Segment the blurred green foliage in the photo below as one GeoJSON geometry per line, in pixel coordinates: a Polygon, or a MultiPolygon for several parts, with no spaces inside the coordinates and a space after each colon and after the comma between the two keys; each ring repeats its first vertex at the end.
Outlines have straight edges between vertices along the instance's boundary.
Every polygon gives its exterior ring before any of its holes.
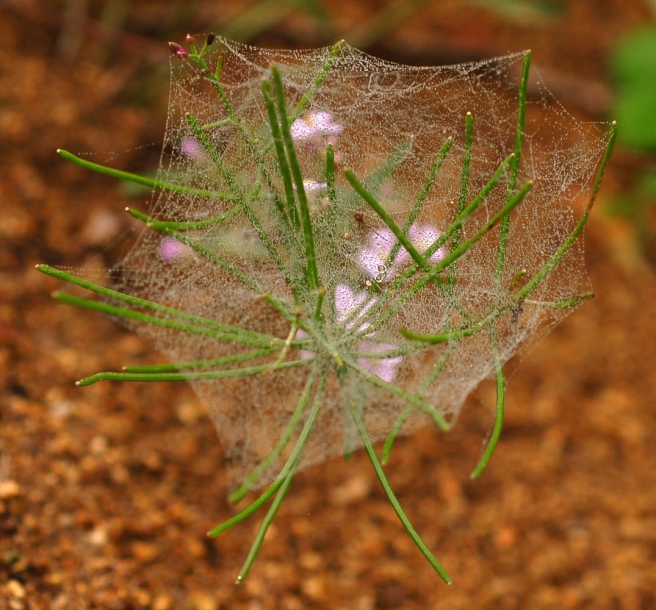
{"type": "Polygon", "coordinates": [[[656,27],[652,27],[635,31],[621,41],[611,56],[611,64],[616,82],[616,97],[613,115],[621,127],[619,134],[622,144],[638,149],[656,151],[656,27]]]}

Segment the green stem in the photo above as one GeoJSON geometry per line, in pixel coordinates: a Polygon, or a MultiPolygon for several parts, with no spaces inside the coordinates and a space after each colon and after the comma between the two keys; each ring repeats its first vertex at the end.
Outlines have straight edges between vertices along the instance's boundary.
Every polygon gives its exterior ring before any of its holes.
{"type": "Polygon", "coordinates": [[[273,354],[280,350],[275,348],[266,348],[246,352],[232,356],[228,356],[212,359],[201,360],[179,363],[170,363],[154,365],[130,365],[123,367],[123,371],[130,373],[135,373],[154,374],[172,372],[195,369],[208,369],[256,359],[273,354]]]}
{"type": "Polygon", "coordinates": [[[400,504],[392,489],[374,449],[373,445],[366,428],[364,421],[356,405],[349,405],[350,411],[372,465],[389,501],[404,527],[417,547],[441,578],[448,584],[452,584],[452,579],[428,548],[413,526],[400,504]]]}
{"type": "MultiPolygon", "coordinates": [[[[461,174],[461,181],[457,206],[456,218],[460,217],[465,209],[469,187],[473,142],[473,136],[474,120],[471,113],[467,112],[465,119],[465,148],[463,158],[461,174]]],[[[457,275],[457,266],[455,263],[449,267],[448,278],[448,291],[450,296],[453,297],[457,275]]],[[[462,232],[462,224],[453,233],[450,250],[455,250],[459,246],[462,232]]]]}
{"type": "MultiPolygon", "coordinates": [[[[439,152],[420,193],[403,227],[403,232],[406,236],[414,223],[425,201],[436,178],[438,172],[452,146],[452,140],[449,136],[445,142],[439,152]]],[[[384,265],[387,269],[393,263],[401,247],[401,241],[396,241],[384,265]]]]}
{"type": "Polygon", "coordinates": [[[156,179],[153,179],[108,167],[85,160],[65,150],[57,149],[57,153],[63,158],[91,171],[114,178],[139,184],[156,189],[197,197],[236,203],[239,199],[234,194],[224,193],[202,189],[192,188],[156,179]]]}
{"type": "Polygon", "coordinates": [[[612,122],[610,132],[609,139],[596,176],[591,195],[583,215],[577,225],[568,238],[551,258],[530,281],[525,284],[523,288],[516,293],[513,298],[517,300],[525,297],[543,281],[566,254],[583,230],[594,204],[602,182],[606,166],[610,158],[617,136],[617,122],[612,122]]]}
{"type": "Polygon", "coordinates": [[[418,266],[427,271],[430,269],[430,265],[412,244],[407,236],[398,226],[371,193],[369,193],[359,181],[351,170],[345,170],[344,175],[354,189],[376,213],[387,227],[390,229],[400,243],[408,252],[418,266]]]}
{"type": "Polygon", "coordinates": [[[423,275],[414,285],[403,292],[379,317],[371,326],[362,331],[358,331],[355,336],[375,332],[388,323],[391,318],[413,297],[428,283],[434,281],[443,270],[447,268],[467,252],[477,242],[481,239],[505,217],[511,213],[513,209],[519,205],[527,195],[532,186],[533,182],[527,182],[505,206],[479,229],[476,234],[464,242],[455,250],[446,255],[443,259],[423,275]]]}
{"type": "Polygon", "coordinates": [[[236,216],[242,209],[241,204],[237,204],[226,213],[212,218],[198,221],[160,221],[131,208],[124,210],[133,217],[145,223],[149,227],[159,231],[166,229],[177,230],[175,231],[198,230],[224,223],[236,216]]]}
{"type": "Polygon", "coordinates": [[[340,40],[332,46],[326,61],[323,65],[308,89],[296,105],[291,113],[290,120],[292,122],[300,116],[310,103],[316,93],[322,85],[324,81],[334,64],[336,57],[338,56],[345,44],[345,40],[340,40]]]}
{"type": "MultiPolygon", "coordinates": [[[[393,445],[407,419],[416,407],[414,404],[407,402],[401,414],[395,422],[384,444],[382,455],[382,464],[388,464],[393,445]]],[[[453,349],[451,344],[440,359],[435,365],[430,373],[423,381],[417,393],[420,397],[435,380],[443,370],[453,349]]]]}
{"type": "Polygon", "coordinates": [[[326,180],[328,196],[330,202],[332,206],[336,205],[335,175],[334,149],[332,145],[328,144],[326,148],[326,180]]]}
{"type": "Polygon", "coordinates": [[[410,392],[392,383],[387,382],[376,375],[365,370],[354,361],[349,359],[345,359],[345,364],[350,368],[357,373],[366,381],[373,385],[401,398],[410,404],[430,415],[437,428],[442,431],[446,431],[450,429],[451,425],[437,409],[425,401],[416,394],[410,392]]]}
{"type": "MultiPolygon", "coordinates": [[[[322,405],[323,390],[327,376],[328,368],[323,368],[312,408],[290,455],[275,481],[253,502],[240,512],[208,532],[208,536],[215,537],[249,517],[268,501],[278,490],[289,475],[294,473],[299,462],[322,405]]],[[[316,360],[314,366],[318,366],[316,360]]]]}
{"type": "Polygon", "coordinates": [[[275,338],[271,340],[250,336],[245,333],[224,332],[208,326],[196,325],[175,320],[166,319],[119,306],[112,305],[98,301],[83,298],[63,292],[54,292],[53,297],[60,302],[77,307],[102,313],[106,315],[119,317],[162,328],[167,328],[192,334],[210,337],[219,341],[247,346],[265,348],[272,347],[274,343],[284,343],[281,339],[275,338]]]}
{"type": "Polygon", "coordinates": [[[283,433],[271,453],[250,472],[244,479],[239,487],[228,496],[231,503],[236,503],[243,499],[255,483],[259,480],[262,475],[281,454],[288,444],[294,432],[300,423],[305,412],[310,399],[310,393],[318,372],[318,365],[315,363],[309,375],[296,407],[283,433]]]}
{"type": "Polygon", "coordinates": [[[296,196],[298,201],[305,242],[306,274],[309,290],[317,290],[319,283],[312,225],[302,174],[291,134],[281,74],[276,65],[271,67],[271,72],[282,134],[292,175],[296,189],[296,196]]]}
{"type": "MultiPolygon", "coordinates": [[[[525,125],[528,81],[531,61],[531,52],[527,51],[524,56],[518,98],[518,104],[517,123],[514,148],[514,157],[510,169],[507,191],[506,201],[511,199],[515,191],[522,151],[525,125]]],[[[510,218],[506,217],[502,223],[500,231],[495,277],[497,292],[500,296],[505,266],[505,261],[510,224],[510,218]]]]}
{"type": "Polygon", "coordinates": [[[271,93],[271,83],[267,80],[262,81],[262,90],[269,123],[277,156],[279,169],[282,177],[287,203],[287,217],[291,220],[293,227],[300,228],[298,213],[296,205],[293,187],[291,171],[286,157],[283,139],[280,129],[279,120],[271,93]]]}
{"type": "MultiPolygon", "coordinates": [[[[219,322],[180,310],[126,294],[91,282],[46,265],[37,265],[38,270],[50,276],[90,291],[103,297],[121,302],[131,306],[155,312],[173,319],[168,321],[180,320],[186,322],[191,322],[200,327],[260,341],[262,346],[271,347],[285,343],[275,336],[248,330],[235,326],[219,322]]],[[[80,301],[79,306],[86,308],[94,308],[86,306],[87,300],[57,292],[55,297],[61,301],[65,300],[71,304],[78,305],[76,301],[80,301]]],[[[94,301],[87,301],[91,303],[104,304],[94,301]]],[[[122,315],[114,312],[109,315],[122,315]]]]}
{"type": "Polygon", "coordinates": [[[267,531],[279,509],[292,481],[302,457],[302,453],[321,409],[328,370],[324,368],[318,386],[313,406],[292,455],[297,454],[278,490],[275,498],[260,527],[236,582],[241,583],[246,577],[249,572],[263,542],[267,531]]]}
{"type": "MultiPolygon", "coordinates": [[[[462,213],[444,231],[434,243],[426,249],[423,255],[427,260],[444,245],[458,228],[464,224],[497,185],[514,155],[509,155],[499,166],[491,178],[462,213]]],[[[397,279],[393,281],[388,290],[378,299],[376,303],[367,313],[372,317],[383,310],[402,286],[415,275],[419,268],[418,266],[412,266],[400,275],[397,279]]],[[[360,317],[362,309],[368,301],[346,318],[347,324],[354,319],[360,317]]],[[[346,333],[349,337],[353,333],[346,333]]]]}
{"type": "Polygon", "coordinates": [[[187,120],[195,135],[211,158],[215,162],[221,173],[226,181],[238,196],[243,210],[261,242],[280,271],[283,275],[287,284],[293,283],[285,264],[277,249],[264,229],[259,219],[258,219],[234,176],[225,163],[222,157],[207,135],[202,129],[196,118],[188,113],[187,120]]]}
{"type": "Polygon", "coordinates": [[[482,473],[489,463],[499,440],[503,425],[504,418],[505,402],[506,385],[503,367],[503,363],[500,357],[499,348],[494,330],[490,327],[490,334],[493,347],[494,360],[496,372],[496,403],[495,418],[492,432],[488,440],[486,448],[480,460],[470,475],[472,479],[478,478],[482,473]]]}
{"type": "MultiPolygon", "coordinates": [[[[178,373],[154,373],[101,372],[85,378],[77,382],[77,386],[88,386],[100,381],[145,382],[210,380],[249,377],[256,376],[271,370],[270,364],[218,371],[209,371],[178,373]]],[[[306,365],[312,362],[313,358],[281,363],[275,370],[279,371],[306,365]]]]}

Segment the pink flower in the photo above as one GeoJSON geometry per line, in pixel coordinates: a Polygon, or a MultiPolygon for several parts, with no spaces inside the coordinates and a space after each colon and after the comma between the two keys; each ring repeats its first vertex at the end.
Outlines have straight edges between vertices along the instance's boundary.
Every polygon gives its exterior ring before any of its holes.
{"type": "MultiPolygon", "coordinates": [[[[370,298],[366,290],[358,294],[345,284],[338,284],[335,290],[335,307],[338,321],[343,322],[355,311],[360,309],[357,318],[346,324],[346,329],[350,330],[356,325],[358,318],[362,318],[366,313],[377,301],[376,297],[370,298]]],[[[402,355],[397,357],[376,359],[366,358],[358,358],[357,363],[365,370],[390,383],[396,378],[397,368],[402,361],[402,355]]],[[[378,343],[367,339],[359,340],[357,352],[380,354],[396,349],[398,345],[383,343],[378,343]]],[[[359,326],[358,331],[365,331],[370,325],[367,321],[359,326]]],[[[371,333],[365,336],[372,340],[376,333],[371,333]]]]}
{"type": "Polygon", "coordinates": [[[167,236],[161,240],[159,247],[160,258],[165,262],[174,262],[184,258],[193,257],[193,251],[189,247],[173,237],[167,236]]]}
{"type": "Polygon", "coordinates": [[[179,152],[185,157],[193,159],[202,160],[207,159],[207,155],[203,147],[196,137],[188,136],[183,138],[182,138],[179,144],[179,152]]]}
{"type": "MultiPolygon", "coordinates": [[[[387,261],[397,241],[396,237],[389,228],[384,227],[369,234],[369,247],[359,252],[358,257],[358,264],[369,276],[377,282],[391,279],[398,273],[400,269],[412,262],[411,256],[402,245],[392,262],[387,261]]],[[[413,224],[408,231],[408,239],[421,255],[439,238],[440,232],[430,225],[419,225],[413,224]]],[[[445,257],[445,248],[440,248],[430,256],[428,263],[435,264],[445,257]]]]}
{"type": "Polygon", "coordinates": [[[319,136],[339,135],[343,130],[343,126],[333,122],[333,118],[331,113],[324,111],[312,111],[307,113],[293,122],[290,128],[292,138],[296,140],[304,140],[313,139],[319,136]]]}
{"type": "Polygon", "coordinates": [[[172,53],[182,59],[186,59],[188,56],[188,52],[178,44],[174,42],[169,42],[168,45],[172,53]]]}
{"type": "MultiPolygon", "coordinates": [[[[338,322],[345,322],[354,311],[361,309],[355,319],[345,324],[347,330],[351,330],[366,313],[377,301],[376,297],[370,298],[366,290],[358,294],[345,284],[337,284],[335,291],[335,308],[338,322]]],[[[372,358],[364,357],[356,359],[357,364],[363,369],[377,376],[384,381],[392,383],[396,377],[398,365],[403,361],[402,355],[388,358],[372,358]]],[[[380,343],[373,341],[376,333],[369,333],[366,338],[358,341],[357,351],[370,354],[382,354],[397,349],[397,345],[386,343],[380,343]]],[[[310,358],[314,356],[314,352],[307,350],[300,350],[301,358],[310,358]]],[[[297,339],[307,338],[307,332],[300,330],[296,334],[297,339]]],[[[360,324],[358,331],[363,331],[370,327],[368,321],[360,324]]]]}

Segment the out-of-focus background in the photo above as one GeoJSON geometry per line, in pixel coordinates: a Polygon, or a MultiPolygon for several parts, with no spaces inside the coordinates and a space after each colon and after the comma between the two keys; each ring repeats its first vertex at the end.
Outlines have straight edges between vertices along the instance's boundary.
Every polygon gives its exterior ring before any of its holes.
{"type": "Polygon", "coordinates": [[[651,609],[656,608],[656,198],[656,5],[653,0],[267,0],[221,2],[204,0],[0,0],[0,608],[12,609],[295,610],[454,609],[651,609]],[[619,120],[621,137],[585,237],[587,261],[596,296],[510,367],[506,426],[491,466],[476,483],[468,479],[493,420],[494,388],[484,384],[469,400],[455,430],[445,436],[429,429],[399,441],[387,473],[417,529],[454,578],[454,587],[445,587],[412,544],[386,500],[364,454],[312,468],[298,475],[246,583],[232,584],[260,522],[258,516],[210,541],[204,532],[235,512],[228,504],[221,451],[213,426],[185,384],[102,384],[79,390],[73,382],[85,374],[158,359],[148,344],[103,317],[56,304],[48,296],[58,283],[33,270],[36,263],[81,267],[98,257],[129,225],[124,206],[143,207],[149,196],[61,161],[54,149],[94,153],[92,159],[132,171],[151,172],[157,167],[166,119],[169,39],[182,43],[186,34],[211,31],[262,46],[296,48],[321,46],[342,38],[372,54],[401,63],[433,65],[475,60],[531,48],[536,68],[557,99],[583,120],[619,120]]]}

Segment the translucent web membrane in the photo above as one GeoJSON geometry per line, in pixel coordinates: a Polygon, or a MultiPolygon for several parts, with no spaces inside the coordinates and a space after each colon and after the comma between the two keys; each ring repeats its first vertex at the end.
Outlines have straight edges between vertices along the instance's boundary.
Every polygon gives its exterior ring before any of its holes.
{"type": "MultiPolygon", "coordinates": [[[[430,423],[445,431],[453,424],[468,393],[484,378],[496,377],[498,394],[494,432],[473,476],[480,474],[490,457],[501,430],[505,387],[502,364],[591,295],[578,238],[594,201],[615,135],[615,127],[579,123],[541,88],[527,100],[529,52],[476,63],[436,68],[409,67],[375,59],[341,42],[330,48],[307,51],[274,51],[245,46],[211,36],[204,45],[186,50],[172,43],[172,87],[163,155],[150,212],[128,211],[147,226],[120,268],[120,282],[109,289],[43,265],[40,269],[98,294],[100,301],[58,292],[58,299],[117,316],[168,355],[172,365],[127,367],[123,373],[100,373],[79,382],[82,386],[104,379],[139,381],[187,380],[193,386],[211,416],[223,446],[237,502],[251,489],[272,484],[252,505],[210,533],[215,536],[274,498],[239,579],[245,576],[294,474],[304,467],[364,447],[397,514],[423,554],[447,583],[451,580],[412,527],[391,490],[372,443],[384,439],[383,462],[388,460],[395,438],[430,423]]],[[[91,164],[61,150],[67,158],[101,172],[131,180],[149,180],[91,164]]]]}

